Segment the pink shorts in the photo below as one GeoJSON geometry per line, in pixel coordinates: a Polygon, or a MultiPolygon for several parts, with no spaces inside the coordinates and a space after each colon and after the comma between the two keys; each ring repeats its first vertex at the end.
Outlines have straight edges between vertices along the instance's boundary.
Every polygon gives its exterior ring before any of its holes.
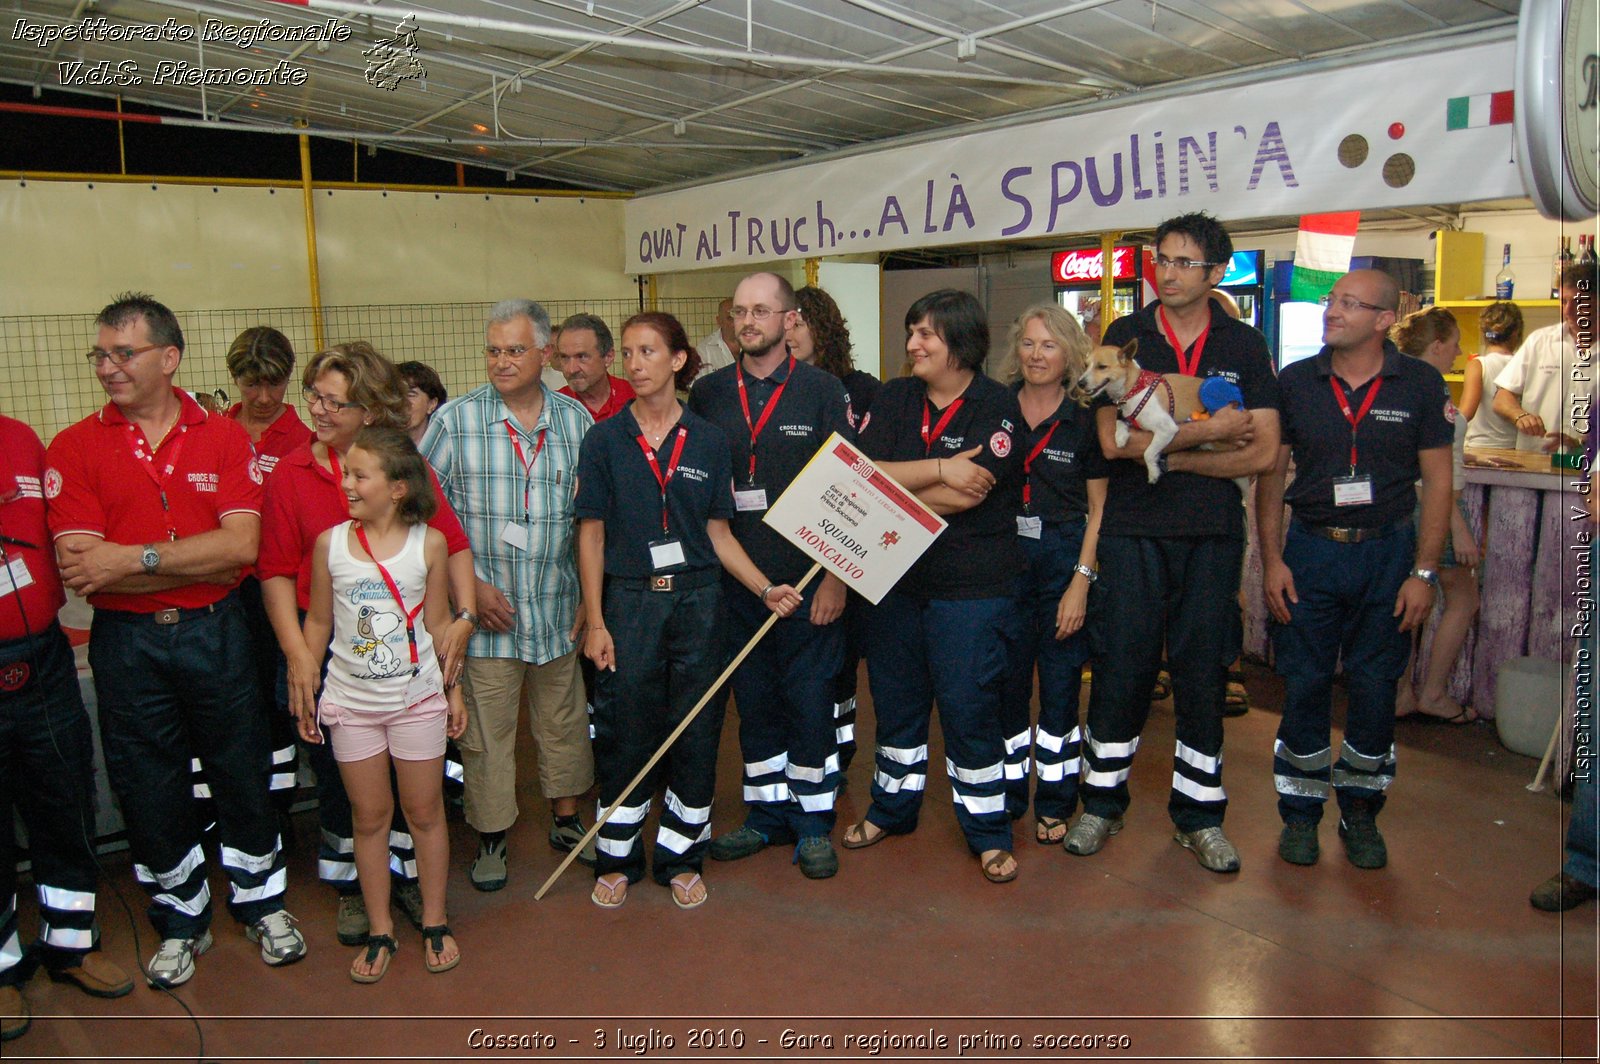
{"type": "Polygon", "coordinates": [[[442,757],[445,751],[448,702],[444,694],[435,694],[407,708],[380,713],[347,709],[323,699],[318,708],[318,719],[331,743],[335,759],[341,762],[361,761],[386,751],[398,760],[423,761],[442,757]]]}

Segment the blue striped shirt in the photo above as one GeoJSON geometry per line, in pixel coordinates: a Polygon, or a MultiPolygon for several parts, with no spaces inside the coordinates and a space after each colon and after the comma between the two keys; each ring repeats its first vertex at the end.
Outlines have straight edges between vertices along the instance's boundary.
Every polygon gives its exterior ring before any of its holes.
{"type": "Polygon", "coordinates": [[[443,491],[460,518],[471,543],[477,576],[503,592],[516,614],[512,632],[479,631],[471,637],[470,656],[514,658],[541,665],[574,649],[568,636],[576,614],[579,587],[574,552],[576,474],[581,441],[594,422],[579,400],[555,393],[541,383],[544,405],[537,423],[527,429],[517,422],[492,384],[486,384],[442,407],[432,418],[420,449],[435,469],[443,491]],[[519,438],[523,457],[535,460],[527,474],[507,431],[508,424],[519,438]],[[504,535],[517,526],[526,538],[526,551],[510,544],[504,535]],[[546,433],[543,448],[534,459],[540,431],[546,433]]]}

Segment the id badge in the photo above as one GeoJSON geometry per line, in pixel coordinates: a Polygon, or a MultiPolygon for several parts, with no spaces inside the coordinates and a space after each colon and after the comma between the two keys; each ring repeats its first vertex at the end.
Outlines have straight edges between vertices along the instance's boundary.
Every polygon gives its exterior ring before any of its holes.
{"type": "Polygon", "coordinates": [[[763,487],[748,486],[742,489],[737,489],[733,491],[736,511],[740,512],[763,511],[768,508],[767,493],[763,487]]]}
{"type": "Polygon", "coordinates": [[[1370,476],[1364,474],[1333,478],[1334,505],[1338,507],[1369,505],[1373,502],[1372,482],[1370,476]]]}
{"type": "Polygon", "coordinates": [[[6,578],[0,582],[0,597],[17,592],[35,583],[26,565],[25,558],[17,557],[6,566],[6,578]]]}
{"type": "Polygon", "coordinates": [[[681,541],[674,537],[653,541],[648,544],[653,569],[658,571],[684,564],[686,559],[681,541]]]}
{"type": "Polygon", "coordinates": [[[1042,517],[1035,515],[1017,515],[1016,520],[1018,536],[1039,541],[1042,534],[1042,517]]]}
{"type": "Polygon", "coordinates": [[[423,701],[432,696],[441,693],[439,682],[440,678],[437,671],[418,672],[411,676],[407,685],[405,700],[408,707],[423,701]]]}
{"type": "Polygon", "coordinates": [[[503,528],[500,537],[502,541],[525,553],[529,550],[529,532],[527,527],[514,521],[508,521],[503,528]]]}

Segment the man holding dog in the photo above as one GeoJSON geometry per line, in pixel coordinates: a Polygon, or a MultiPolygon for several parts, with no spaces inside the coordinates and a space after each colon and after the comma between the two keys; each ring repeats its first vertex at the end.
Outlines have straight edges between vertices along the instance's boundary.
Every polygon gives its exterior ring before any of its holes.
{"type": "Polygon", "coordinates": [[[1266,342],[1258,331],[1228,316],[1208,296],[1225,274],[1233,243],[1217,220],[1198,212],[1165,221],[1157,230],[1155,268],[1159,302],[1106,327],[1103,343],[1118,347],[1137,339],[1137,360],[1146,371],[1224,378],[1240,389],[1244,407],[1226,406],[1207,419],[1185,422],[1161,457],[1159,480],[1149,483],[1143,455],[1153,436],[1136,428],[1121,447],[1116,444],[1117,408],[1108,404],[1097,410],[1097,429],[1111,468],[1099,548],[1098,619],[1090,638],[1094,681],[1084,731],[1083,812],[1064,840],[1068,853],[1093,855],[1121,828],[1129,799],[1127,780],[1147,714],[1164,644],[1173,681],[1177,737],[1169,807],[1179,844],[1192,851],[1204,868],[1221,873],[1238,871],[1240,857],[1221,829],[1227,801],[1221,780],[1224,701],[1228,667],[1236,658],[1243,637],[1236,599],[1245,542],[1244,513],[1235,479],[1271,469],[1279,447],[1278,393],[1266,342]]]}
{"type": "Polygon", "coordinates": [[[1451,504],[1453,413],[1441,375],[1423,360],[1405,357],[1385,338],[1396,317],[1399,290],[1391,277],[1363,269],[1342,277],[1325,300],[1323,350],[1286,368],[1281,378],[1283,441],[1275,467],[1256,485],[1257,521],[1277,669],[1286,681],[1285,705],[1275,747],[1274,776],[1283,828],[1278,853],[1288,863],[1311,866],[1319,857],[1317,827],[1331,790],[1340,808],[1339,834],[1351,863],[1370,870],[1386,865],[1386,845],[1375,824],[1396,766],[1393,740],[1396,685],[1408,660],[1409,634],[1425,621],[1432,609],[1451,504]],[[1342,658],[1348,701],[1344,739],[1336,762],[1329,742],[1332,680],[1342,658]],[[1284,537],[1285,473],[1292,454],[1297,474],[1286,495],[1294,517],[1284,537]],[[1413,522],[1419,475],[1422,483],[1420,524],[1413,522]]]}

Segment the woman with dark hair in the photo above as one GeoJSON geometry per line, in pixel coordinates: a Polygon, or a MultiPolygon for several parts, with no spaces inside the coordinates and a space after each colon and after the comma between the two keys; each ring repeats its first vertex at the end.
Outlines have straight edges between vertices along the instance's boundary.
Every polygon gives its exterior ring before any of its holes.
{"type": "MultiPolygon", "coordinates": [[[[676,317],[651,311],[630,318],[622,327],[622,364],[636,396],[626,408],[591,428],[581,444],[577,500],[579,570],[587,631],[583,652],[597,666],[593,742],[601,806],[609,806],[716,679],[721,660],[713,639],[721,606],[720,565],[778,616],[789,616],[803,601],[794,587],[772,585],[735,539],[728,525],[733,513],[731,457],[721,431],[683,406],[674,388],[688,388],[700,361],[676,317]]],[[[653,874],[679,908],[695,908],[708,897],[701,873],[708,836],[721,715],[708,711],[696,718],[665,756],[666,798],[654,849],[653,874]]],[[[646,871],[641,831],[657,785],[649,777],[631,792],[599,833],[592,900],[603,908],[617,908],[646,871]]]]}
{"type": "MultiPolygon", "coordinates": [[[[859,431],[882,385],[874,375],[853,367],[851,334],[837,304],[826,291],[813,285],[795,291],[799,313],[785,334],[788,352],[798,361],[811,363],[840,379],[846,393],[846,417],[852,429],[859,431]]],[[[859,595],[848,595],[842,619],[845,639],[844,662],[832,685],[832,697],[842,785],[856,750],[855,727],[859,664],[865,649],[865,604],[859,595]]]]}
{"type": "MultiPolygon", "coordinates": [[[[266,483],[258,564],[266,610],[286,662],[276,696],[283,710],[296,713],[313,707],[322,672],[302,633],[302,617],[310,602],[313,550],[320,535],[349,517],[349,501],[342,485],[344,459],[363,427],[406,428],[405,385],[396,367],[366,342],[356,341],[331,347],[315,356],[303,371],[304,400],[312,417],[314,438],[286,456],[266,483]]],[[[359,945],[367,936],[371,923],[356,883],[351,810],[334,760],[326,745],[306,746],[317,781],[321,834],[318,867],[320,877],[341,893],[335,929],[343,945],[359,945]]],[[[448,684],[458,680],[467,642],[474,626],[476,595],[469,542],[458,519],[430,474],[439,508],[427,524],[443,533],[447,545],[450,594],[457,610],[454,621],[434,638],[448,684]]],[[[400,819],[391,853],[401,880],[393,894],[415,926],[422,927],[422,906],[410,841],[400,819]]]]}
{"type": "Polygon", "coordinates": [[[447,392],[437,372],[428,365],[418,361],[406,361],[396,367],[404,380],[407,389],[405,394],[407,419],[406,430],[414,443],[419,445],[432,415],[448,398],[447,392]]]}
{"type": "Polygon", "coordinates": [[[1484,343],[1484,351],[1467,362],[1464,371],[1460,410],[1469,423],[1463,445],[1467,449],[1497,448],[1514,449],[1517,445],[1516,425],[1493,410],[1494,399],[1498,389],[1496,380],[1522,342],[1524,335],[1524,322],[1520,308],[1510,301],[1498,301],[1484,308],[1479,317],[1479,327],[1484,343]]]}
{"type": "Polygon", "coordinates": [[[869,811],[842,837],[845,848],[859,849],[916,829],[927,772],[927,742],[933,701],[938,703],[958,822],[988,881],[1006,883],[1017,876],[1004,790],[1004,753],[999,713],[1006,675],[1006,643],[1015,633],[1012,581],[1024,566],[1014,516],[1021,509],[1022,459],[1018,444],[1022,416],[1016,395],[981,372],[990,339],[983,307],[969,293],[942,289],[921,298],[906,312],[907,349],[912,375],[886,383],[860,433],[860,448],[884,470],[949,522],[947,528],[873,611],[868,623],[869,681],[877,715],[876,766],[869,811]]]}
{"type": "MultiPolygon", "coordinates": [[[[313,435],[293,406],[284,401],[297,356],[285,334],[270,326],[256,326],[240,332],[226,354],[226,365],[242,399],[223,414],[240,423],[250,435],[262,474],[270,476],[282,458],[305,444],[313,435]]],[[[267,710],[272,743],[270,787],[280,812],[287,813],[297,787],[296,735],[292,717],[276,710],[277,679],[284,661],[266,612],[259,578],[253,573],[241,581],[240,594],[255,653],[256,675],[262,705],[267,710]]],[[[196,771],[196,795],[210,795],[202,767],[196,771]]],[[[208,820],[215,814],[207,807],[205,816],[208,820]]]]}

